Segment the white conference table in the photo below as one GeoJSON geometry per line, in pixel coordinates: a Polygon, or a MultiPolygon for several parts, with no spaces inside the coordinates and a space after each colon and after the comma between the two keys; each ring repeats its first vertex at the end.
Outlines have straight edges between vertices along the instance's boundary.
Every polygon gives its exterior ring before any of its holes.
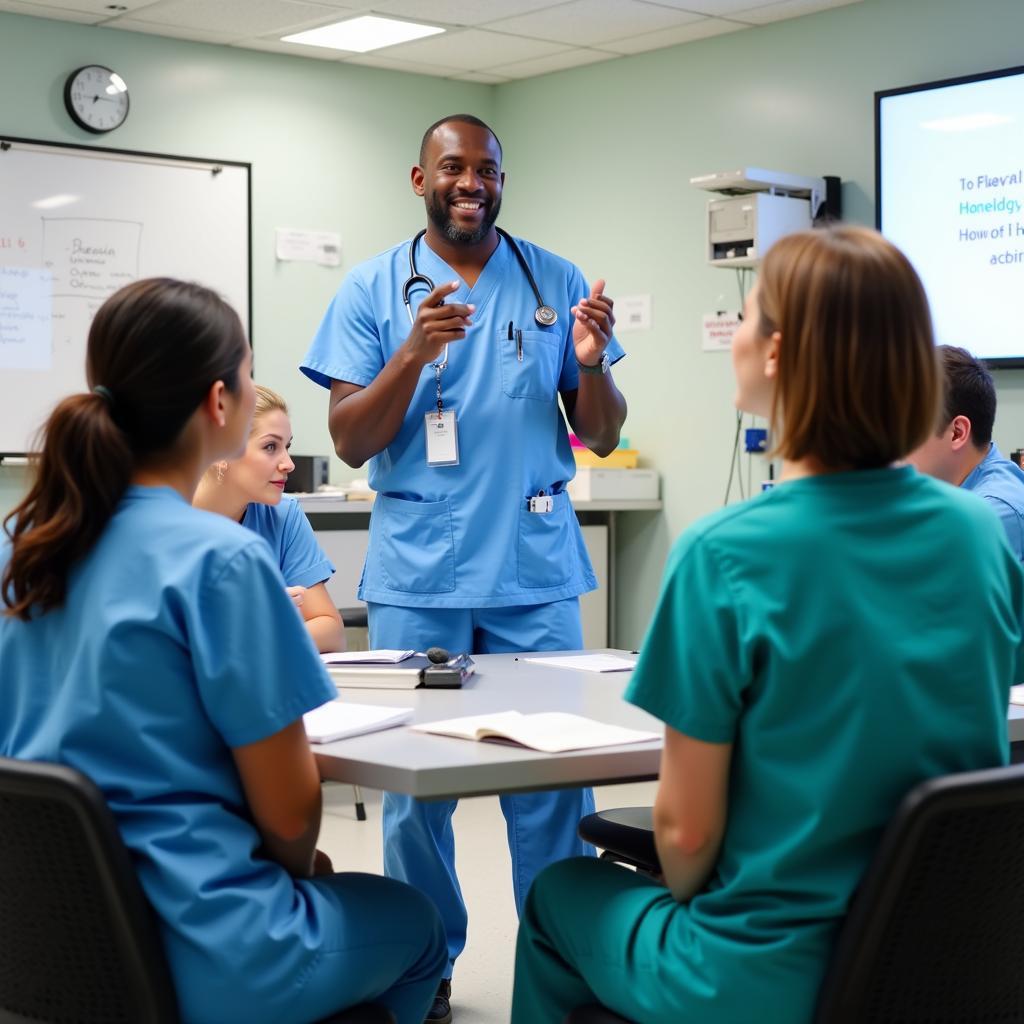
{"type": "MultiPolygon", "coordinates": [[[[522,660],[526,657],[588,652],[545,652],[534,655],[475,655],[476,671],[461,690],[413,690],[344,689],[340,697],[351,702],[413,708],[414,723],[511,710],[527,713],[545,711],[571,712],[612,724],[658,733],[659,739],[641,743],[554,754],[541,753],[510,744],[471,741],[419,733],[401,727],[313,747],[322,778],[432,799],[652,780],[657,778],[662,742],[663,723],[621,699],[630,672],[602,673],[547,667],[522,660]]],[[[1011,744],[1024,744],[1024,706],[1008,706],[1008,733],[1011,744]]],[[[1014,760],[1024,760],[1023,746],[1016,749],[1014,760]]],[[[631,659],[630,652],[607,650],[611,653],[631,659]]]]}
{"type": "MultiPolygon", "coordinates": [[[[510,744],[471,741],[419,733],[401,727],[312,747],[323,778],[431,799],[651,780],[657,778],[664,726],[657,719],[621,700],[630,672],[602,673],[549,667],[524,661],[525,657],[587,652],[545,652],[534,655],[474,655],[476,671],[460,690],[427,689],[395,690],[345,688],[340,699],[361,703],[414,708],[413,722],[427,722],[464,716],[515,710],[525,713],[548,711],[571,712],[606,723],[658,733],[658,740],[550,755],[510,744]]],[[[606,650],[611,653],[634,660],[627,651],[606,650]]]]}

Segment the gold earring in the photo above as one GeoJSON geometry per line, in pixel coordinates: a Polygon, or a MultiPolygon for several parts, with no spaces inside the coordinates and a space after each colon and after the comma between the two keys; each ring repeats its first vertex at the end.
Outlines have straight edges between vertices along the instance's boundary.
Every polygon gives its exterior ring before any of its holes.
{"type": "Polygon", "coordinates": [[[226,461],[221,461],[216,464],[216,479],[218,484],[223,484],[224,478],[228,465],[226,461]]]}

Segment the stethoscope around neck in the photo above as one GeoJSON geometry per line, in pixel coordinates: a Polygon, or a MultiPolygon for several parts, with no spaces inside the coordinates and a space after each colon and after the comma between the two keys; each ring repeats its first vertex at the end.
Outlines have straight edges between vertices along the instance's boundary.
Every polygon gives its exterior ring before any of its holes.
{"type": "MultiPolygon", "coordinates": [[[[526,277],[537,302],[534,318],[538,326],[549,327],[557,323],[557,312],[544,302],[532,272],[516,242],[502,228],[496,228],[497,232],[511,248],[526,277]]],[[[415,258],[416,245],[426,232],[422,229],[412,240],[409,247],[409,276],[403,284],[403,300],[411,323],[415,321],[411,303],[411,292],[414,287],[422,285],[432,292],[435,286],[433,281],[426,275],[418,271],[415,258]]],[[[447,365],[447,347],[442,365],[447,365]]]]}

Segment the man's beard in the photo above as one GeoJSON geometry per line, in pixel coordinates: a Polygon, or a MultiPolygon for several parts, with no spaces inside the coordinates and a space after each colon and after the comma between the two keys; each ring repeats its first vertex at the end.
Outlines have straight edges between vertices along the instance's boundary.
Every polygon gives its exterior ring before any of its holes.
{"type": "Polygon", "coordinates": [[[485,200],[485,215],[483,220],[476,228],[469,230],[458,228],[454,222],[446,202],[436,192],[431,194],[426,203],[427,212],[430,219],[449,241],[461,244],[475,244],[480,242],[487,236],[497,219],[501,204],[500,198],[489,202],[485,200]]]}

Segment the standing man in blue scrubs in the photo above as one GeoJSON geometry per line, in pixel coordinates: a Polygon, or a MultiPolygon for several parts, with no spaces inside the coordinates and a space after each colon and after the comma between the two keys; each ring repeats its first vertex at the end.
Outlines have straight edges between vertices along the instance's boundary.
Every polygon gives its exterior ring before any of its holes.
{"type": "Polygon", "coordinates": [[[942,344],[937,348],[944,377],[945,400],[939,432],[909,456],[909,461],[919,470],[975,493],[989,504],[999,517],[1011,547],[1019,560],[1024,564],[1024,471],[1002,455],[992,439],[992,434],[997,404],[994,382],[988,370],[965,349],[942,344]]]}
{"type": "MultiPolygon", "coordinates": [[[[565,485],[576,472],[564,418],[590,449],[603,455],[615,449],[627,408],[609,369],[624,353],[613,336],[613,304],[600,279],[590,288],[574,264],[496,229],[504,179],[501,144],[486,124],[471,115],[451,115],[428,128],[411,175],[413,191],[426,202],[426,231],[353,269],[330,305],[301,370],[330,391],[329,427],[338,455],[353,468],[370,461],[369,482],[377,492],[359,595],[368,605],[371,647],[425,648],[432,645],[476,653],[577,649],[583,646],[578,597],[597,585],[565,485]]],[[[445,922],[451,965],[465,946],[467,915],[455,869],[451,817],[457,801],[420,802],[402,795],[384,794],[384,865],[387,876],[408,881],[433,897],[445,922]]],[[[511,854],[517,911],[534,877],[548,863],[588,851],[576,836],[577,821],[594,807],[589,789],[501,796],[511,854]]],[[[427,1021],[451,1021],[449,969],[427,1021]]]]}

